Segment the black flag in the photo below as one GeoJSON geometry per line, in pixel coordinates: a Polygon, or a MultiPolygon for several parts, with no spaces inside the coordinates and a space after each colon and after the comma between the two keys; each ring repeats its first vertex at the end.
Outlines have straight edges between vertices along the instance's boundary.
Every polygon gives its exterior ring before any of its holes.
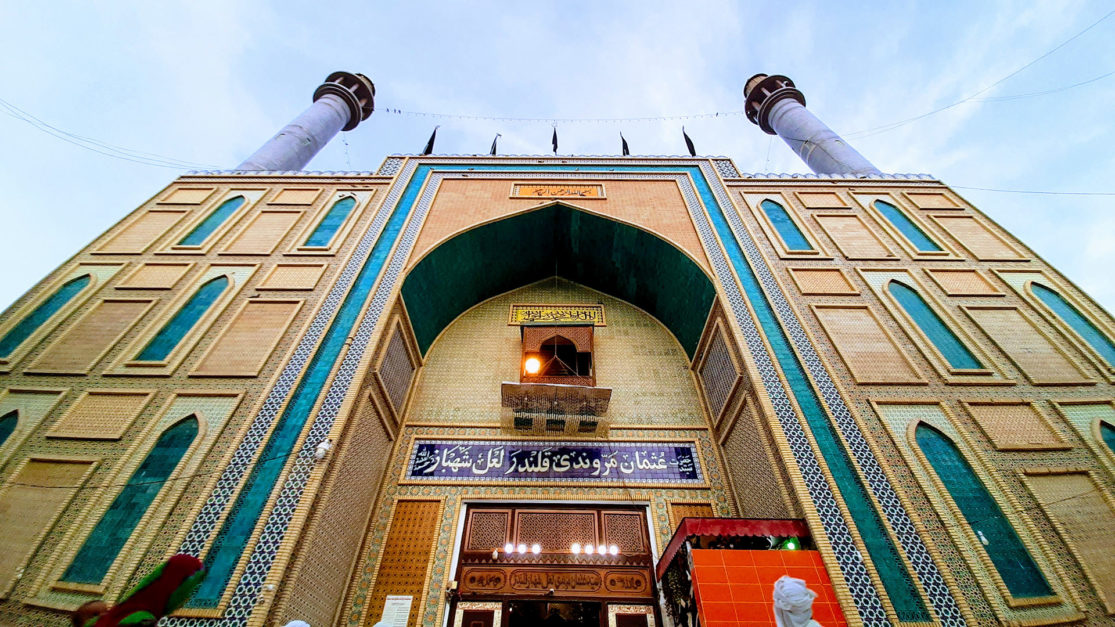
{"type": "Polygon", "coordinates": [[[629,147],[627,142],[621,132],[620,134],[622,146],[622,156],[629,156],[630,154],[629,147]]]}
{"type": "Polygon", "coordinates": [[[497,155],[497,143],[500,136],[501,138],[501,134],[497,133],[493,139],[490,150],[490,155],[497,155]]]}
{"type": "Polygon", "coordinates": [[[695,157],[696,153],[694,145],[692,141],[685,131],[684,125],[683,128],[683,136],[690,155],[695,157]]]}
{"type": "Polygon", "coordinates": [[[556,155],[558,148],[558,139],[556,129],[556,125],[553,130],[552,141],[552,149],[554,154],[556,155]]]}
{"type": "Polygon", "coordinates": [[[421,154],[422,155],[429,155],[433,152],[437,129],[440,127],[436,125],[426,145],[421,154]]]}

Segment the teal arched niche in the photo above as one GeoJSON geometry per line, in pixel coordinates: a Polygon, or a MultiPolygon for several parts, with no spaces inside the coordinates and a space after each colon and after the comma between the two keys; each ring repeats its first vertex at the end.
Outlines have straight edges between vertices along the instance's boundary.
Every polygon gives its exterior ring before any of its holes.
{"type": "Polygon", "coordinates": [[[8,438],[14,431],[18,424],[18,410],[12,410],[0,417],[0,447],[6,442],[8,438]]]}
{"type": "Polygon", "coordinates": [[[915,440],[939,479],[956,504],[969,527],[975,532],[1012,596],[1020,598],[1048,597],[1054,594],[1043,574],[997,503],[958,448],[946,435],[923,422],[915,427],[915,440]]]}
{"type": "Polygon", "coordinates": [[[400,289],[421,350],[424,355],[441,331],[467,309],[482,301],[511,290],[555,275],[633,303],[659,320],[674,334],[689,356],[693,357],[716,293],[711,280],[694,261],[674,245],[647,231],[560,204],[556,204],[473,228],[442,243],[426,255],[409,273],[400,289]]]}
{"type": "Polygon", "coordinates": [[[62,581],[87,584],[97,584],[103,579],[155,498],[163,488],[200,431],[197,417],[191,414],[164,431],[148,454],[109,507],[84,543],[63,575],[62,581]]]}

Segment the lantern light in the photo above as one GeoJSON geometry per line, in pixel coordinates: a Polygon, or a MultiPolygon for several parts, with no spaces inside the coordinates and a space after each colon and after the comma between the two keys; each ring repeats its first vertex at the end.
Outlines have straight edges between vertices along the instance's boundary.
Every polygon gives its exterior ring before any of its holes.
{"type": "Polygon", "coordinates": [[[525,360],[524,365],[524,369],[527,374],[534,375],[539,373],[541,367],[541,361],[536,357],[530,357],[525,360]]]}

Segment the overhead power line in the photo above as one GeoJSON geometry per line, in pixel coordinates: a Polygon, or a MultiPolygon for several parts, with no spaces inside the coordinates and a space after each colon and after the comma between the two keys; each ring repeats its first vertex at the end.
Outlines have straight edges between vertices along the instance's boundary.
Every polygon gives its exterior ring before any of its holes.
{"type": "MultiPolygon", "coordinates": [[[[1082,36],[1115,14],[1115,10],[1112,10],[1069,38],[1032,60],[990,84],[957,101],[913,117],[872,128],[845,134],[846,138],[850,139],[860,137],[865,137],[891,130],[950,109],[973,100],[982,94],[996,87],[1034,65],[1082,36]]],[[[1099,80],[1102,76],[1080,84],[1085,84],[1099,80]]],[[[1063,89],[1074,87],[1070,86],[1063,89]]],[[[1064,89],[1054,90],[1059,91],[1064,89]]]]}
{"type": "Polygon", "coordinates": [[[1013,189],[991,188],[954,185],[948,185],[954,189],[975,190],[982,191],[1003,193],[1026,194],[1051,195],[1084,196],[1115,196],[1115,192],[1100,192],[1060,191],[1038,190],[1023,190],[1013,189]]]}
{"type": "Polygon", "coordinates": [[[50,124],[5,100],[0,98],[0,110],[11,117],[20,120],[45,133],[84,149],[114,158],[142,164],[174,169],[214,169],[220,166],[189,161],[114,145],[92,138],[69,132],[50,124]]]}

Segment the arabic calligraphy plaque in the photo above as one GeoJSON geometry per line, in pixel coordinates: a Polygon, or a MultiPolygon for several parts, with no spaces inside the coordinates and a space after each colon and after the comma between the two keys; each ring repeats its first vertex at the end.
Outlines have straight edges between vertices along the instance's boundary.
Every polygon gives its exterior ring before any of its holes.
{"type": "Polygon", "coordinates": [[[564,198],[601,199],[605,198],[603,184],[538,183],[514,183],[512,187],[511,198],[564,198]]]}
{"type": "Polygon", "coordinates": [[[532,595],[561,597],[648,598],[652,593],[650,572],[643,568],[591,568],[581,565],[571,566],[542,566],[510,567],[463,567],[460,576],[459,593],[466,598],[472,595],[489,597],[497,595],[520,596],[532,595]]]}
{"type": "Polygon", "coordinates": [[[444,440],[416,438],[413,443],[404,479],[445,483],[513,482],[651,484],[669,484],[702,485],[706,482],[694,442],[615,442],[492,440],[444,440]]]}
{"type": "Polygon", "coordinates": [[[567,325],[574,324],[581,325],[606,326],[605,321],[604,306],[599,304],[511,304],[508,325],[540,324],[549,325],[567,325]]]}

